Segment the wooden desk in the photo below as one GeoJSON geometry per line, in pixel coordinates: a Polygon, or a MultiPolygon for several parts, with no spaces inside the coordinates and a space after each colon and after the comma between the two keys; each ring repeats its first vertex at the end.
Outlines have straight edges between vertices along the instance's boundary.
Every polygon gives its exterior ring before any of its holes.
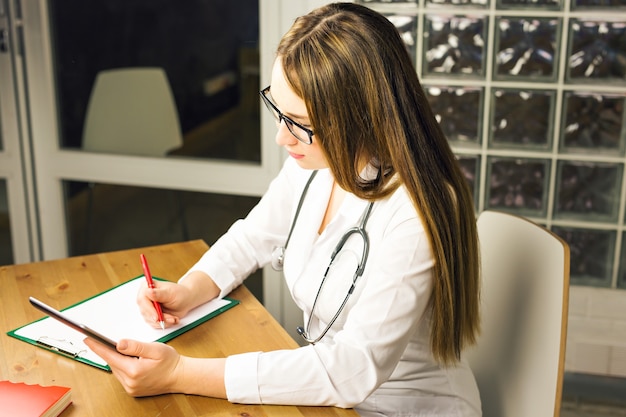
{"type": "MultiPolygon", "coordinates": [[[[251,417],[274,416],[357,416],[355,411],[329,407],[260,406],[232,404],[225,400],[178,394],[172,394],[143,398],[134,398],[127,395],[115,377],[111,374],[25,343],[6,335],[8,331],[42,317],[41,313],[29,304],[28,297],[34,296],[56,308],[62,309],[142,273],[139,254],[144,252],[150,261],[151,272],[156,276],[172,280],[178,279],[209,247],[201,240],[34,263],[0,267],[0,379],[32,384],[68,386],[72,388],[73,404],[63,413],[62,417],[79,416],[246,416],[251,417]]],[[[211,356],[220,357],[248,351],[264,351],[298,347],[294,341],[245,287],[240,287],[229,295],[233,298],[240,300],[241,304],[167,343],[183,354],[193,356],[211,356]]]]}

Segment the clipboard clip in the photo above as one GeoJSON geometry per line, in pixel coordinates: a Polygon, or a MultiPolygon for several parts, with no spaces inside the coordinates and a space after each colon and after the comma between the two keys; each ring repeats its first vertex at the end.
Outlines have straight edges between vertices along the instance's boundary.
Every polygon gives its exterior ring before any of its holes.
{"type": "Polygon", "coordinates": [[[80,356],[81,353],[85,352],[85,350],[77,350],[71,341],[61,339],[57,339],[46,336],[42,336],[36,340],[37,345],[49,350],[53,351],[68,357],[75,359],[80,356]]]}

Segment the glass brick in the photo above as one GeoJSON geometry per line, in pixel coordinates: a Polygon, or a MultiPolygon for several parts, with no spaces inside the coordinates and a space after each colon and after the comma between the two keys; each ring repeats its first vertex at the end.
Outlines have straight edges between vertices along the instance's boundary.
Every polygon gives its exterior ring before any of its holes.
{"type": "Polygon", "coordinates": [[[489,4],[489,0],[426,0],[426,5],[450,6],[476,6],[485,7],[489,4]]]}
{"type": "Polygon", "coordinates": [[[617,7],[626,7],[626,0],[572,0],[572,9],[582,9],[605,10],[612,10],[617,7]]]}
{"type": "Polygon", "coordinates": [[[0,265],[8,265],[14,263],[14,257],[12,243],[11,216],[8,205],[7,180],[0,178],[0,265]]]}
{"type": "Polygon", "coordinates": [[[552,129],[552,123],[554,112],[554,99],[555,95],[554,91],[536,90],[494,89],[492,99],[491,132],[489,145],[493,148],[531,148],[545,150],[551,148],[552,129]]]}
{"type": "Polygon", "coordinates": [[[478,201],[480,181],[480,163],[481,157],[477,155],[471,155],[457,154],[457,159],[464,175],[473,194],[475,207],[478,207],[478,201]]]}
{"type": "Polygon", "coordinates": [[[488,17],[484,16],[475,17],[467,15],[458,16],[438,15],[426,15],[425,41],[424,74],[431,75],[443,75],[484,76],[484,69],[485,31],[488,17]]]}
{"type": "Polygon", "coordinates": [[[386,18],[391,21],[398,30],[403,41],[408,50],[414,64],[416,61],[416,50],[417,28],[417,17],[413,15],[409,15],[385,13],[386,18]]]}
{"type": "Polygon", "coordinates": [[[505,9],[516,8],[526,8],[530,7],[545,8],[550,9],[561,8],[562,0],[497,0],[497,7],[505,9]]]}
{"type": "Polygon", "coordinates": [[[560,30],[560,20],[552,18],[511,17],[500,17],[497,22],[496,47],[494,70],[495,77],[501,79],[515,78],[515,80],[523,79],[536,81],[551,80],[556,78],[557,62],[557,53],[556,53],[560,30]]]}
{"type": "Polygon", "coordinates": [[[552,231],[561,237],[568,243],[570,250],[570,285],[584,285],[602,287],[610,287],[613,268],[613,259],[615,250],[616,232],[611,230],[600,230],[553,226],[552,231]]]}
{"type": "Polygon", "coordinates": [[[626,289],[626,231],[622,233],[621,252],[619,269],[618,278],[617,284],[618,288],[626,289]]]}
{"type": "Polygon", "coordinates": [[[417,3],[418,0],[361,0],[357,2],[360,3],[417,3]]]}
{"type": "Polygon", "coordinates": [[[586,153],[601,153],[619,156],[624,155],[626,147],[626,139],[622,133],[624,129],[624,107],[626,100],[623,95],[579,92],[565,92],[564,97],[564,120],[562,124],[560,145],[562,150],[569,151],[582,151],[586,153]]]}
{"type": "Polygon", "coordinates": [[[482,115],[483,92],[483,88],[470,88],[430,86],[425,88],[426,94],[437,120],[441,126],[446,136],[451,143],[460,144],[468,144],[479,145],[481,136],[480,132],[482,115]]]}
{"type": "Polygon", "coordinates": [[[594,20],[572,19],[570,26],[570,36],[571,42],[567,73],[569,82],[607,82],[626,81],[626,22],[616,22],[600,20],[594,20]]]}
{"type": "Polygon", "coordinates": [[[556,197],[554,217],[558,219],[576,219],[590,221],[617,222],[623,168],[623,164],[611,163],[572,161],[559,161],[557,171],[556,197]]]}
{"type": "Polygon", "coordinates": [[[485,208],[514,212],[523,215],[545,217],[550,161],[545,159],[538,159],[491,157],[488,160],[488,179],[485,208]]]}

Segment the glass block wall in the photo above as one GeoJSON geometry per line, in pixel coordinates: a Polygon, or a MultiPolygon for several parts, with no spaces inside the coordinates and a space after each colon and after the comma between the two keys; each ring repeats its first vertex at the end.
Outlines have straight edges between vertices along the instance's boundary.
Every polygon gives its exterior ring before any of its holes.
{"type": "Polygon", "coordinates": [[[410,52],[435,113],[461,163],[474,192],[477,211],[494,209],[523,215],[545,226],[565,239],[571,247],[571,284],[626,289],[626,127],[624,106],[626,99],[626,0],[407,0],[362,1],[368,6],[386,15],[399,29],[410,52]]]}

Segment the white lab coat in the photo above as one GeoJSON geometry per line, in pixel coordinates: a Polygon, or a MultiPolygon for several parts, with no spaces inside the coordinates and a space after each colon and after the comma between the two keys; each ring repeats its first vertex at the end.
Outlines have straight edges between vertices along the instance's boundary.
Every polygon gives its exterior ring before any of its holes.
{"type": "MultiPolygon", "coordinates": [[[[362,415],[431,416],[480,416],[480,400],[472,373],[464,362],[453,368],[441,368],[432,358],[430,346],[430,310],[428,306],[431,289],[433,259],[426,234],[405,189],[401,187],[387,199],[375,202],[366,228],[370,243],[365,273],[357,281],[355,290],[338,319],[320,342],[293,350],[248,353],[229,357],[226,362],[225,381],[228,398],[231,402],[297,405],[330,405],[356,408],[362,415]]],[[[309,335],[315,339],[337,311],[349,288],[362,251],[363,240],[356,235],[349,239],[330,270],[313,312],[312,307],[331,254],[344,232],[357,223],[368,203],[348,193],[336,216],[320,236],[317,231],[326,209],[333,181],[329,170],[320,170],[310,186],[285,253],[284,277],[295,302],[304,312],[303,323],[313,314],[309,335]]],[[[273,248],[284,245],[303,188],[311,172],[303,169],[289,159],[260,202],[245,219],[237,221],[190,270],[202,270],[212,277],[225,295],[241,283],[251,272],[269,263],[273,248]]]]}

